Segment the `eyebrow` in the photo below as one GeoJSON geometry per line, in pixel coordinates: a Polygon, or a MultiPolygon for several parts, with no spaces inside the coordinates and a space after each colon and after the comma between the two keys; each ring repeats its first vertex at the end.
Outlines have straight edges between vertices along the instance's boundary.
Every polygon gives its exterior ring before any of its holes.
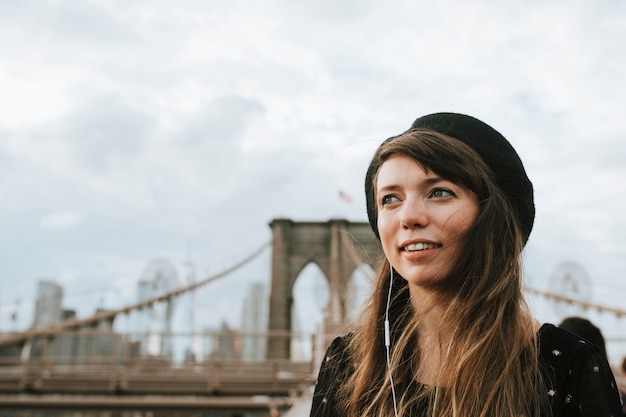
{"type": "MultiPolygon", "coordinates": [[[[452,182],[440,176],[436,175],[429,177],[422,181],[420,182],[428,186],[430,186],[439,182],[445,181],[452,182]]],[[[378,193],[387,191],[395,191],[401,188],[399,185],[395,184],[392,183],[381,188],[377,188],[376,191],[378,193]]]]}

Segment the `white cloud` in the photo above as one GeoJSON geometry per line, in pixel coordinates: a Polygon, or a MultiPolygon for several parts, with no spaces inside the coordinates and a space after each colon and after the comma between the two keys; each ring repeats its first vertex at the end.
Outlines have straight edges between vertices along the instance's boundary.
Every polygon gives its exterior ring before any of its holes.
{"type": "Polygon", "coordinates": [[[49,230],[65,230],[72,229],[80,225],[83,221],[83,217],[78,213],[70,211],[63,211],[54,213],[45,216],[40,219],[39,224],[42,229],[49,230]]]}

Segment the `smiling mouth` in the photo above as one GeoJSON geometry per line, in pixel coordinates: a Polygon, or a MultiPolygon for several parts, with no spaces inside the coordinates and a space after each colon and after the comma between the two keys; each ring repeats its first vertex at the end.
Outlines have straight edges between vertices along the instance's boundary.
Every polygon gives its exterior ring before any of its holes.
{"type": "Polygon", "coordinates": [[[402,250],[409,252],[423,251],[424,250],[437,248],[442,246],[440,244],[428,243],[412,243],[402,248],[402,250]]]}

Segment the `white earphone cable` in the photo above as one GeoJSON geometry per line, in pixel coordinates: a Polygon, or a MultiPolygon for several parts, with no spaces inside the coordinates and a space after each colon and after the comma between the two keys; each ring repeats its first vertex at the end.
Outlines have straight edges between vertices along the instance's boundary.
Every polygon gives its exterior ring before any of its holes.
{"type": "MultiPolygon", "coordinates": [[[[389,311],[392,291],[393,275],[393,268],[390,263],[390,279],[384,323],[384,339],[386,350],[386,356],[389,379],[391,387],[394,410],[395,417],[398,417],[396,394],[392,375],[390,357],[390,343],[391,345],[390,336],[389,311]]],[[[452,335],[447,347],[444,363],[447,363],[451,348],[458,326],[457,326],[452,335]]],[[[435,386],[435,395],[433,411],[433,415],[434,417],[437,406],[438,393],[438,386],[441,375],[440,373],[435,386]]]]}
{"type": "Polygon", "coordinates": [[[386,350],[386,356],[389,379],[391,387],[394,410],[395,417],[398,417],[397,403],[395,389],[392,375],[390,359],[390,336],[389,315],[389,311],[391,295],[392,291],[393,275],[393,268],[390,263],[390,279],[388,295],[385,315],[384,328],[384,339],[386,350]]]}

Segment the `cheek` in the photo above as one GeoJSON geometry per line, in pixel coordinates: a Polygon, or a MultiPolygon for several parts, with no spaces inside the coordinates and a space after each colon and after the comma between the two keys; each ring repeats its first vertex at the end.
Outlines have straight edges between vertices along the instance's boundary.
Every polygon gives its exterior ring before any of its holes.
{"type": "Polygon", "coordinates": [[[378,218],[377,225],[381,243],[383,250],[385,254],[389,255],[391,250],[394,246],[394,232],[395,228],[391,219],[387,216],[379,216],[378,218]]]}
{"type": "Polygon", "coordinates": [[[393,227],[391,218],[387,215],[383,214],[383,215],[378,214],[377,223],[378,231],[382,241],[387,237],[392,234],[393,227]]]}
{"type": "Polygon", "coordinates": [[[445,224],[447,229],[453,234],[460,236],[464,235],[472,226],[476,219],[477,215],[477,210],[472,208],[466,210],[455,213],[455,215],[451,216],[445,224]]]}

